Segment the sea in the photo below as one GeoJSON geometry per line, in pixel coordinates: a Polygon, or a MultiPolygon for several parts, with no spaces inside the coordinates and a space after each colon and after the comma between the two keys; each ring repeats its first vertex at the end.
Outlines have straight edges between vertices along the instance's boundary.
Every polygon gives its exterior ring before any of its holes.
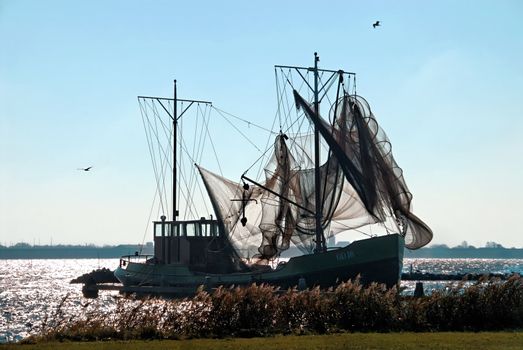
{"type": "MultiPolygon", "coordinates": [[[[113,269],[118,266],[119,259],[44,259],[40,260],[0,260],[0,343],[18,341],[32,334],[38,333],[47,322],[57,316],[58,310],[70,315],[82,312],[86,305],[95,306],[103,312],[111,312],[115,307],[118,293],[113,291],[100,291],[99,297],[94,300],[84,298],[81,291],[82,284],[70,284],[71,280],[83,274],[99,268],[106,268],[113,269]]],[[[477,274],[492,273],[506,274],[515,273],[523,274],[523,259],[437,259],[420,258],[416,259],[404,259],[404,272],[417,271],[429,273],[456,274],[473,273],[477,274]]],[[[446,281],[425,281],[424,286],[427,293],[434,289],[443,288],[452,282],[446,281]]],[[[413,293],[416,281],[402,281],[403,294],[409,295],[413,293]]]]}

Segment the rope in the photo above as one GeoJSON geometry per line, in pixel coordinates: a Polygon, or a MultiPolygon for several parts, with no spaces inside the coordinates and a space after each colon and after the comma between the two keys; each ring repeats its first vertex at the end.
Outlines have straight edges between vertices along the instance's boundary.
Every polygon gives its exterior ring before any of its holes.
{"type": "Polygon", "coordinates": [[[349,230],[352,230],[360,233],[369,237],[373,237],[372,234],[367,233],[356,228],[351,227],[336,220],[332,220],[332,222],[334,222],[342,226],[343,226],[349,230]]]}
{"type": "MultiPolygon", "coordinates": [[[[160,160],[160,167],[161,171],[158,171],[158,165],[156,161],[155,169],[156,175],[160,175],[157,179],[158,186],[160,193],[166,192],[165,191],[166,186],[165,181],[165,173],[164,168],[168,162],[169,158],[165,149],[161,147],[161,144],[159,140],[158,125],[159,121],[161,126],[164,133],[169,140],[172,136],[168,126],[164,124],[157,109],[154,103],[151,105],[151,109],[155,118],[153,119],[154,125],[150,121],[149,117],[147,116],[150,128],[150,135],[153,131],[156,139],[156,144],[158,148],[158,156],[160,160]]],[[[169,211],[169,206],[167,198],[163,198],[162,203],[165,207],[165,213],[169,211]]]]}
{"type": "Polygon", "coordinates": [[[245,123],[249,126],[253,126],[262,130],[268,132],[272,134],[278,134],[273,131],[263,127],[244,119],[234,115],[228,112],[222,110],[212,105],[211,108],[215,109],[217,112],[225,114],[232,117],[245,123]]]}
{"type": "MultiPolygon", "coordinates": [[[[217,162],[220,174],[223,178],[223,172],[211,134],[209,126],[210,113],[213,109],[262,155],[244,172],[250,171],[255,165],[259,165],[257,178],[261,176],[265,165],[261,161],[270,156],[270,151],[274,151],[274,135],[281,133],[292,133],[293,137],[289,141],[288,148],[298,165],[309,167],[312,163],[311,154],[312,124],[305,122],[308,118],[304,112],[295,108],[295,103],[292,94],[292,88],[299,92],[305,89],[303,96],[307,96],[309,102],[311,96],[310,83],[312,74],[308,72],[299,75],[304,79],[294,80],[298,78],[293,69],[275,69],[277,97],[277,110],[270,130],[214,106],[202,108],[200,104],[196,105],[196,119],[192,119],[195,128],[191,140],[184,138],[187,122],[182,121],[187,118],[182,118],[179,123],[179,134],[176,138],[176,142],[180,145],[180,156],[177,162],[180,169],[180,179],[178,188],[173,190],[180,192],[180,196],[186,203],[184,216],[194,215],[196,205],[203,206],[209,211],[206,199],[200,204],[196,195],[204,197],[206,193],[199,178],[195,167],[185,168],[186,162],[198,163],[204,158],[207,138],[211,145],[213,155],[217,162]],[[237,121],[267,132],[268,136],[264,152],[254,144],[238,125],[237,121]],[[274,130],[279,125],[279,131],[274,130]],[[232,118],[237,120],[232,123],[232,118]]],[[[159,202],[163,211],[165,198],[161,194],[166,187],[166,180],[162,170],[170,164],[167,149],[159,143],[162,138],[168,141],[168,146],[172,146],[172,133],[169,125],[164,123],[158,110],[159,106],[153,100],[139,104],[145,129],[157,184],[157,189],[153,202],[154,206],[157,193],[160,198],[159,202]],[[146,109],[152,110],[151,120],[143,115],[146,109]],[[152,145],[156,141],[158,146],[152,145]]],[[[323,72],[317,77],[322,85],[320,103],[324,98],[326,102],[331,103],[328,91],[337,79],[334,79],[335,73],[327,79],[327,74],[323,72]]],[[[239,207],[231,202],[227,212],[234,218],[241,215],[235,211],[239,207]]],[[[349,229],[368,235],[366,232],[356,229],[337,221],[333,221],[349,229]]],[[[239,184],[234,193],[241,196],[242,190],[239,184]]],[[[349,92],[351,88],[350,77],[347,84],[349,92]]],[[[175,107],[168,101],[167,107],[175,107]]],[[[236,227],[238,220],[230,226],[236,227]]],[[[236,243],[235,250],[241,249],[236,243]]],[[[328,192],[324,189],[324,198],[328,192]]],[[[263,214],[258,213],[258,219],[263,214]]],[[[355,80],[353,86],[355,92],[355,80]]],[[[305,243],[309,242],[308,238],[305,243]]]]}
{"type": "MultiPolygon", "coordinates": [[[[152,164],[153,165],[153,169],[157,186],[157,190],[158,189],[162,188],[160,186],[159,176],[157,172],[157,169],[155,156],[155,152],[154,152],[151,140],[152,138],[150,134],[150,129],[146,127],[148,126],[147,125],[145,121],[146,118],[149,125],[150,127],[150,121],[144,108],[140,102],[140,99],[139,101],[141,111],[142,119],[142,120],[144,127],[145,132],[152,164]]],[[[160,203],[162,210],[164,210],[162,197],[160,191],[160,203]]]]}
{"type": "Polygon", "coordinates": [[[158,188],[156,188],[151,205],[146,225],[142,239],[142,243],[140,249],[139,254],[141,254],[143,249],[143,246],[145,242],[146,237],[151,221],[152,215],[154,208],[155,202],[156,204],[156,200],[158,193],[159,193],[158,188]]]}
{"type": "MultiPolygon", "coordinates": [[[[212,149],[215,157],[215,159],[217,162],[220,174],[223,178],[223,174],[220,162],[217,154],[216,149],[212,140],[212,138],[209,131],[208,124],[207,122],[206,127],[206,133],[211,144],[212,149]]],[[[211,109],[209,107],[209,115],[211,109]]]]}
{"type": "Polygon", "coordinates": [[[251,144],[254,148],[260,152],[262,152],[251,140],[234,125],[220,110],[216,109],[217,111],[230,125],[251,144]]]}

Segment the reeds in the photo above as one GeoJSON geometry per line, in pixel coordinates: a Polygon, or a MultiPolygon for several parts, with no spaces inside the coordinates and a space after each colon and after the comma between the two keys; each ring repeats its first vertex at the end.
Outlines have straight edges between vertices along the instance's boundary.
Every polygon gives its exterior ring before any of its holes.
{"type": "Polygon", "coordinates": [[[114,312],[102,312],[94,307],[87,306],[81,314],[69,315],[61,309],[63,301],[42,328],[40,335],[31,337],[30,342],[41,339],[50,340],[152,339],[198,338],[267,336],[277,334],[319,334],[346,331],[479,331],[523,328],[523,279],[517,274],[505,281],[485,278],[468,286],[463,282],[449,285],[443,289],[434,291],[428,296],[420,298],[402,296],[397,288],[387,289],[383,285],[375,284],[363,286],[358,279],[340,284],[334,289],[322,290],[318,288],[302,291],[295,289],[283,291],[271,286],[253,284],[247,287],[224,288],[220,287],[210,294],[201,288],[193,298],[169,300],[153,298],[135,300],[118,297],[114,312]]]}

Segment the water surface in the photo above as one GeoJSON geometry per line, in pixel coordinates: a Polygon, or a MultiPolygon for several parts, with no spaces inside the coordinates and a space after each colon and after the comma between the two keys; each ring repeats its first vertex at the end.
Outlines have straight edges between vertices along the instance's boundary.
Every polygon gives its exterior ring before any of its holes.
{"type": "MultiPolygon", "coordinates": [[[[81,291],[82,284],[69,284],[70,280],[95,269],[105,267],[114,270],[118,265],[118,259],[55,259],[53,260],[0,260],[0,343],[22,339],[30,334],[38,332],[47,319],[52,319],[61,303],[61,309],[68,314],[80,313],[88,304],[103,311],[114,310],[117,292],[111,291],[101,291],[99,297],[95,300],[84,298],[81,291]]],[[[418,270],[422,272],[451,274],[476,273],[515,273],[523,274],[523,259],[418,259],[404,259],[404,272],[409,272],[411,265],[414,271],[418,270]]],[[[443,287],[447,282],[436,281],[432,282],[424,282],[426,291],[443,287]]],[[[401,283],[405,289],[404,293],[409,294],[413,293],[415,281],[406,281],[401,283]]]]}

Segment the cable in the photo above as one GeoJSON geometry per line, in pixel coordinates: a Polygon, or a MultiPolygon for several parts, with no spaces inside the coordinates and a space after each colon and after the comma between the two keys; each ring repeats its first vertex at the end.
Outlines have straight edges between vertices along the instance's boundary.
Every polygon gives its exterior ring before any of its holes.
{"type": "Polygon", "coordinates": [[[237,131],[240,135],[244,137],[244,139],[250,143],[254,148],[260,152],[262,152],[247,136],[243,133],[222,113],[218,110],[217,110],[220,115],[237,131]]]}
{"type": "Polygon", "coordinates": [[[211,108],[215,109],[217,112],[225,114],[232,117],[245,123],[249,126],[253,126],[262,130],[268,132],[272,134],[278,134],[270,130],[265,128],[249,121],[222,110],[212,105],[211,108]]]}

